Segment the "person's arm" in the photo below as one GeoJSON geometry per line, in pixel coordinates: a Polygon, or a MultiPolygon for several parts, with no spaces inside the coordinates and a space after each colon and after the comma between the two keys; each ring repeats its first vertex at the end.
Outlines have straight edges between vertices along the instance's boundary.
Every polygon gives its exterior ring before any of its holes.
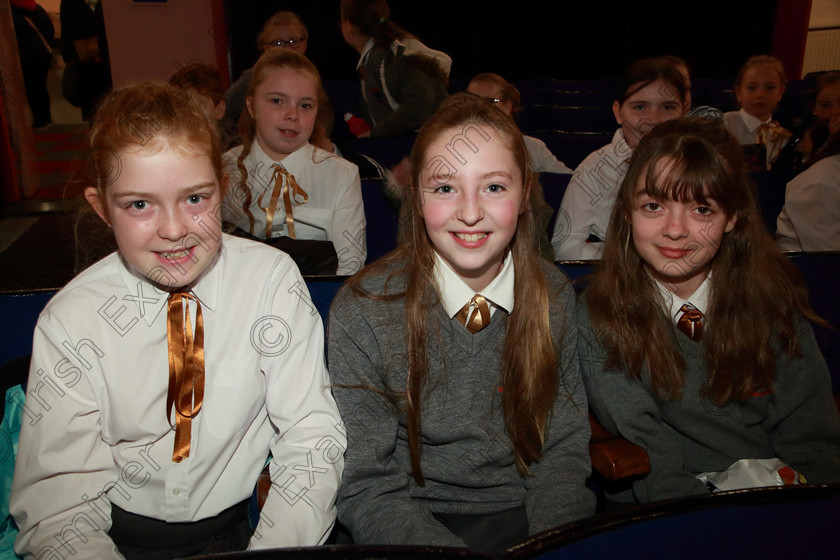
{"type": "Polygon", "coordinates": [[[577,328],[575,322],[575,296],[571,285],[566,283],[559,299],[558,309],[551,311],[552,326],[561,338],[559,371],[560,385],[546,433],[542,456],[531,468],[531,475],[525,479],[527,493],[525,502],[528,516],[530,535],[542,531],[595,514],[595,496],[586,486],[586,480],[590,474],[589,440],[590,436],[586,395],[581,377],[577,352],[577,328]]]}
{"type": "Polygon", "coordinates": [[[352,275],[359,271],[365,264],[367,254],[366,237],[366,221],[358,169],[353,165],[353,171],[342,175],[343,185],[339,186],[340,198],[334,212],[333,219],[328,239],[334,244],[338,260],[338,275],[352,275]]]}
{"type": "Polygon", "coordinates": [[[265,376],[267,413],[276,433],[271,444],[272,458],[270,464],[271,487],[260,515],[260,520],[249,545],[249,549],[317,545],[324,543],[332,528],[336,517],[335,502],[344,462],[343,457],[346,441],[340,417],[329,387],[330,380],[325,366],[323,325],[302,278],[288,256],[280,256],[271,282],[277,286],[272,312],[256,324],[251,336],[273,343],[260,346],[262,370],[265,376]]]}
{"type": "Polygon", "coordinates": [[[770,435],[773,448],[780,459],[805,476],[809,483],[840,483],[840,419],[831,391],[831,382],[827,367],[818,347],[811,327],[805,320],[800,318],[798,328],[801,356],[789,358],[783,353],[778,359],[775,388],[770,399],[769,414],[764,426],[770,435]]]}
{"type": "MultiPolygon", "coordinates": [[[[15,545],[16,551],[27,559],[60,556],[73,548],[78,558],[123,559],[107,532],[111,526],[111,503],[104,492],[120,481],[121,473],[115,467],[110,448],[102,436],[100,406],[90,382],[91,373],[86,371],[74,385],[61,384],[59,393],[42,379],[45,371],[49,377],[59,365],[64,372],[75,367],[82,371],[83,365],[74,361],[75,356],[63,347],[62,342],[72,348],[83,343],[47,315],[42,315],[35,330],[31,365],[9,508],[20,530],[15,545]]],[[[98,369],[98,362],[91,359],[88,365],[98,369]]]]}
{"type": "MultiPolygon", "coordinates": [[[[798,177],[787,186],[784,209],[797,234],[800,243],[804,251],[833,251],[840,250],[840,177],[819,177],[806,171],[807,175],[798,177]]],[[[840,165],[831,166],[825,165],[827,169],[837,169],[840,165]]],[[[813,167],[810,171],[816,171],[813,167]]]]}
{"type": "Polygon", "coordinates": [[[556,217],[554,230],[551,241],[555,254],[556,260],[590,260],[600,258],[611,211],[625,172],[627,164],[617,151],[627,146],[622,137],[610,144],[590,154],[576,169],[565,193],[556,217]],[[600,241],[588,242],[591,236],[597,237],[600,241]]]}
{"type": "Polygon", "coordinates": [[[386,64],[385,71],[386,83],[380,87],[387,87],[400,106],[396,110],[377,120],[370,132],[371,137],[394,136],[411,134],[421,127],[434,111],[437,98],[434,78],[417,68],[404,62],[386,64]]]}
{"type": "Polygon", "coordinates": [[[590,409],[606,430],[644,448],[649,456],[651,471],[646,477],[633,483],[633,493],[636,500],[642,503],[677,497],[709,493],[705,484],[696,479],[693,473],[684,468],[683,453],[668,432],[668,428],[664,423],[661,409],[650,390],[639,380],[631,380],[624,371],[605,369],[606,352],[594,332],[589,322],[585,306],[578,306],[579,341],[578,348],[582,372],[590,409]]]}
{"type": "Polygon", "coordinates": [[[534,170],[539,173],[545,172],[563,174],[572,174],[573,170],[568,167],[551,152],[544,142],[534,137],[525,137],[530,158],[531,157],[534,170]]]}
{"type": "Polygon", "coordinates": [[[399,413],[383,393],[389,389],[381,376],[384,370],[382,353],[397,354],[400,350],[386,347],[388,341],[379,341],[359,306],[353,300],[359,297],[346,288],[338,294],[330,312],[328,349],[330,373],[334,384],[334,394],[346,426],[348,443],[344,476],[338,500],[339,520],[347,527],[357,544],[466,546],[464,542],[441,524],[409,494],[410,466],[402,463],[395,452],[400,431],[399,413]]]}

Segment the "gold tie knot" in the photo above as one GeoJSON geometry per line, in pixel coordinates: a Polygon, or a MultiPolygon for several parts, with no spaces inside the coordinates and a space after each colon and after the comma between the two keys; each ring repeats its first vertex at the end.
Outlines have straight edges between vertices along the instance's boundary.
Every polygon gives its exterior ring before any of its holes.
{"type": "Polygon", "coordinates": [[[689,304],[685,304],[679,309],[682,313],[677,323],[677,328],[692,340],[698,342],[702,339],[703,327],[702,322],[703,314],[694,307],[689,304]]]}
{"type": "Polygon", "coordinates": [[[489,306],[485,298],[481,294],[476,294],[465,306],[461,308],[456,316],[460,322],[464,325],[471,334],[475,334],[489,324],[490,318],[489,306]]]}
{"type": "Polygon", "coordinates": [[[169,382],[166,409],[167,420],[171,423],[172,409],[175,408],[175,440],[172,460],[177,463],[190,454],[191,420],[199,414],[203,401],[205,364],[203,342],[203,317],[200,302],[194,295],[184,292],[173,292],[168,299],[167,334],[169,365],[169,382]],[[189,300],[194,301],[196,306],[196,326],[194,332],[191,326],[189,300]]]}
{"type": "Polygon", "coordinates": [[[282,196],[286,215],[287,232],[291,238],[296,238],[292,200],[297,204],[301,205],[308,202],[308,195],[297,182],[292,174],[281,164],[273,164],[274,171],[273,178],[274,184],[269,202],[266,206],[263,199],[259,202],[266,213],[266,222],[265,239],[271,239],[274,216],[280,197],[282,196]]]}

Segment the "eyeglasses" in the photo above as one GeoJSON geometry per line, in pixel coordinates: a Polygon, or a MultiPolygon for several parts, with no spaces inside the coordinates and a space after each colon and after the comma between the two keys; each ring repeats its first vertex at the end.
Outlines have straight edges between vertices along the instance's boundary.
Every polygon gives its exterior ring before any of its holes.
{"type": "Polygon", "coordinates": [[[277,39],[268,43],[269,46],[286,47],[293,49],[297,49],[302,47],[303,43],[307,42],[305,38],[297,37],[299,38],[293,38],[289,40],[277,39]]]}

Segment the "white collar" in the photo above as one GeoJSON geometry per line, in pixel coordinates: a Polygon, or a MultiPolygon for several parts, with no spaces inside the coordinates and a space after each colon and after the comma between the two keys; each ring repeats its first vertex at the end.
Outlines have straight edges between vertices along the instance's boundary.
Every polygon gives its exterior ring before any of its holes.
{"type": "MultiPolygon", "coordinates": [[[[436,251],[435,253],[434,277],[440,300],[450,318],[454,317],[476,294],[452,269],[436,251]]],[[[491,303],[491,315],[497,307],[509,313],[513,311],[514,301],[514,264],[510,251],[504,259],[502,269],[486,288],[479,293],[491,303]]]]}
{"type": "Polygon", "coordinates": [[[375,40],[372,38],[367,41],[362,50],[360,56],[359,60],[356,67],[357,70],[363,67],[370,52],[374,48],[375,44],[375,40]]]}
{"type": "Polygon", "coordinates": [[[750,132],[754,132],[758,129],[761,124],[769,124],[772,120],[772,115],[764,121],[762,121],[748,113],[742,108],[739,112],[743,120],[745,125],[750,132]]]}
{"type": "Polygon", "coordinates": [[[709,294],[711,285],[711,274],[710,272],[695,292],[685,299],[681,298],[673,293],[662,283],[656,280],[656,283],[660,291],[663,310],[668,314],[672,322],[676,325],[681,315],[680,309],[685,304],[692,306],[705,315],[708,305],[709,294]]]}
{"type": "MultiPolygon", "coordinates": [[[[164,308],[169,296],[169,292],[162,290],[150,282],[146,276],[128,263],[118,254],[117,264],[120,276],[128,293],[122,299],[127,302],[133,302],[137,307],[139,314],[151,327],[160,311],[164,308]]],[[[203,306],[211,310],[215,309],[221,285],[220,277],[222,268],[221,262],[224,258],[224,233],[223,237],[221,246],[214,258],[214,262],[210,263],[201,276],[190,289],[191,293],[196,296],[203,306]]]]}

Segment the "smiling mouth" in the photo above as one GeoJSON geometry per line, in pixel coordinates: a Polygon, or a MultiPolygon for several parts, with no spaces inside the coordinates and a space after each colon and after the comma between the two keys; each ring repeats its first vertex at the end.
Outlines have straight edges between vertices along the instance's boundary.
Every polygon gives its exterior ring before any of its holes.
{"type": "Polygon", "coordinates": [[[464,241],[469,242],[475,242],[485,238],[490,234],[486,232],[481,233],[453,233],[456,237],[464,241]]]}
{"type": "Polygon", "coordinates": [[[181,259],[187,256],[191,253],[191,249],[185,249],[180,251],[160,252],[157,253],[164,259],[169,260],[176,260],[181,259]]]}

